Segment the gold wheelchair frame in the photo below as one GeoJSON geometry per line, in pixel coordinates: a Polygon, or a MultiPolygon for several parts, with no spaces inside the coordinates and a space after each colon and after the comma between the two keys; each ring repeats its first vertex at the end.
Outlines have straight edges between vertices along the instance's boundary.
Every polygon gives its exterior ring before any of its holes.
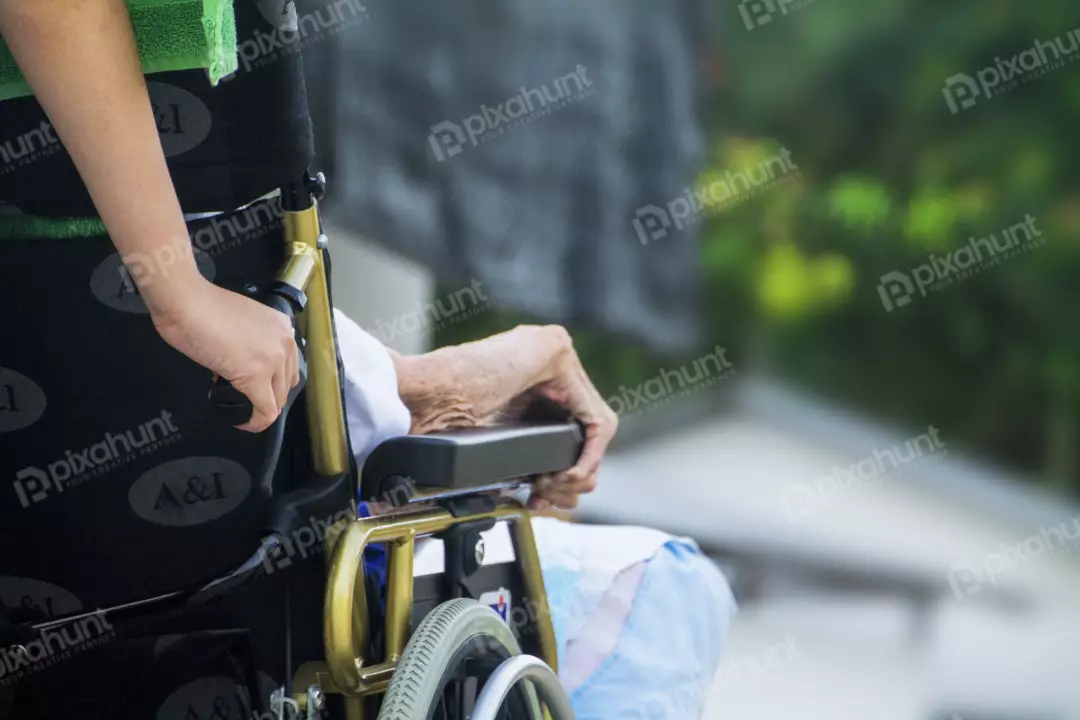
{"type": "MultiPolygon", "coordinates": [[[[323,693],[343,695],[346,720],[365,720],[364,697],[385,693],[410,637],[413,600],[413,559],[416,540],[467,523],[491,519],[512,522],[515,554],[526,592],[537,608],[549,608],[529,511],[513,499],[499,499],[492,510],[455,517],[449,510],[438,508],[379,517],[353,517],[335,526],[324,541],[328,564],[323,613],[324,662],[307,662],[296,669],[289,692],[302,713],[308,713],[310,703],[323,703],[323,693]],[[364,579],[363,553],[367,545],[386,542],[388,549],[387,591],[385,621],[385,659],[373,665],[364,661],[371,630],[364,579]]],[[[327,271],[323,253],[329,241],[322,232],[316,199],[310,197],[310,206],[300,210],[284,209],[285,264],[276,279],[306,294],[307,306],[296,318],[307,345],[308,375],[306,397],[314,471],[321,477],[339,476],[351,470],[327,271]]],[[[535,613],[541,659],[557,673],[556,641],[550,612],[535,613]]]]}

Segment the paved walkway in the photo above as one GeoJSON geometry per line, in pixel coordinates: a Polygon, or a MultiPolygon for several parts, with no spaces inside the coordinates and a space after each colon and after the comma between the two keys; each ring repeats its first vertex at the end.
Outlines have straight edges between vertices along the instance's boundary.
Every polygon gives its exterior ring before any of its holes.
{"type": "Polygon", "coordinates": [[[923,433],[848,433],[845,442],[823,442],[820,424],[800,430],[791,413],[765,411],[750,400],[728,418],[699,424],[689,430],[618,452],[604,468],[599,490],[582,504],[582,515],[614,522],[642,523],[693,537],[708,546],[762,547],[770,552],[820,559],[840,567],[884,569],[940,582],[945,598],[930,609],[921,636],[914,606],[898,595],[863,595],[837,590],[814,591],[789,578],[764,589],[762,599],[744,607],[729,635],[707,718],[834,720],[944,720],[960,719],[1072,720],[1080,717],[1080,685],[1073,676],[1080,665],[1080,563],[1056,524],[1069,522],[1077,513],[1064,504],[1031,500],[1026,490],[1010,501],[1008,486],[982,492],[1001,479],[957,457],[943,437],[944,450],[894,470],[889,459],[877,465],[890,471],[872,479],[872,459],[923,433]],[[980,602],[999,589],[1012,589],[1034,603],[1025,613],[980,602]],[[867,479],[840,481],[860,461],[867,479]],[[976,486],[975,492],[955,490],[966,482],[976,486]]]}

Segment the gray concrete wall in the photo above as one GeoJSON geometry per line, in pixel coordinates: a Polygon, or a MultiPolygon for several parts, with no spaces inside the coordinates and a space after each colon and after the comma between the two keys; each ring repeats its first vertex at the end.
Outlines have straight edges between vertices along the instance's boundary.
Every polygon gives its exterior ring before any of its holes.
{"type": "Polygon", "coordinates": [[[328,224],[326,229],[332,258],[334,304],[341,310],[388,346],[404,354],[419,354],[431,349],[430,329],[409,327],[406,331],[400,321],[404,314],[415,313],[430,301],[434,293],[435,283],[431,273],[418,264],[387,251],[356,234],[328,224]]]}

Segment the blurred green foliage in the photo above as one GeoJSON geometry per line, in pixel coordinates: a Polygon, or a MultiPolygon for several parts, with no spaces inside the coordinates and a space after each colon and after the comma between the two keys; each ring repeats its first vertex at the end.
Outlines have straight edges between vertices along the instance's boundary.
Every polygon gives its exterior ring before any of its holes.
{"type": "Polygon", "coordinates": [[[722,14],[726,83],[711,104],[707,121],[720,148],[712,161],[721,167],[738,167],[732,140],[764,146],[783,145],[799,167],[800,184],[774,188],[712,219],[703,238],[705,258],[751,255],[750,266],[708,261],[710,287],[744,283],[749,272],[758,291],[750,322],[714,304],[711,331],[721,335],[738,326],[772,372],[875,415],[915,426],[938,425],[946,441],[1075,491],[1080,485],[1077,449],[1080,432],[1080,187],[1080,140],[1076,131],[1080,96],[1080,49],[1062,66],[953,114],[943,93],[947,79],[959,73],[970,75],[1031,48],[1037,40],[1072,44],[1068,34],[1080,26],[1080,7],[1072,0],[958,2],[817,0],[750,31],[734,8],[722,14]],[[888,313],[877,288],[883,274],[913,268],[1022,220],[1033,215],[1046,244],[986,268],[888,313]]]}
{"type": "MultiPolygon", "coordinates": [[[[723,206],[702,225],[701,247],[707,320],[706,347],[723,343],[739,367],[757,369],[901,426],[937,426],[950,448],[964,449],[1076,493],[1080,486],[1080,49],[1062,66],[954,114],[942,94],[947,79],[961,72],[970,75],[1045,41],[1064,37],[1080,27],[1080,7],[1075,0],[958,0],[813,0],[748,30],[735,2],[722,4],[715,36],[725,71],[703,118],[710,136],[710,159],[698,182],[708,186],[729,171],[746,171],[785,149],[798,168],[789,176],[723,206]],[[1024,220],[1030,214],[1046,243],[986,268],[888,312],[877,289],[883,275],[915,267],[1024,220]]],[[[579,333],[578,346],[605,394],[685,359],[658,359],[606,339],[579,333]]],[[[441,334],[439,342],[454,342],[513,325],[519,318],[490,315],[441,334]]],[[[630,251],[662,252],[661,242],[630,251]]]]}

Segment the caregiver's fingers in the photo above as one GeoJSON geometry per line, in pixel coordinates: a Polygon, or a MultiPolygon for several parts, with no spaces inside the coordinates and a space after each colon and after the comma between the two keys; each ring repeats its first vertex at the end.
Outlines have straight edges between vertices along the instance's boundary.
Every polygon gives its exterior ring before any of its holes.
{"type": "Polygon", "coordinates": [[[295,346],[295,341],[293,351],[289,355],[289,364],[287,370],[287,376],[289,379],[289,387],[290,393],[300,382],[300,351],[299,346],[295,346]]]}
{"type": "Polygon", "coordinates": [[[292,385],[290,385],[291,380],[288,365],[289,361],[286,359],[284,368],[273,376],[272,381],[273,392],[279,413],[285,406],[292,385]]]}
{"type": "Polygon", "coordinates": [[[260,382],[234,383],[234,387],[245,395],[252,402],[253,412],[248,422],[238,427],[242,430],[254,433],[260,433],[267,429],[277,418],[280,413],[280,408],[275,395],[275,390],[271,381],[265,380],[260,382]]]}

